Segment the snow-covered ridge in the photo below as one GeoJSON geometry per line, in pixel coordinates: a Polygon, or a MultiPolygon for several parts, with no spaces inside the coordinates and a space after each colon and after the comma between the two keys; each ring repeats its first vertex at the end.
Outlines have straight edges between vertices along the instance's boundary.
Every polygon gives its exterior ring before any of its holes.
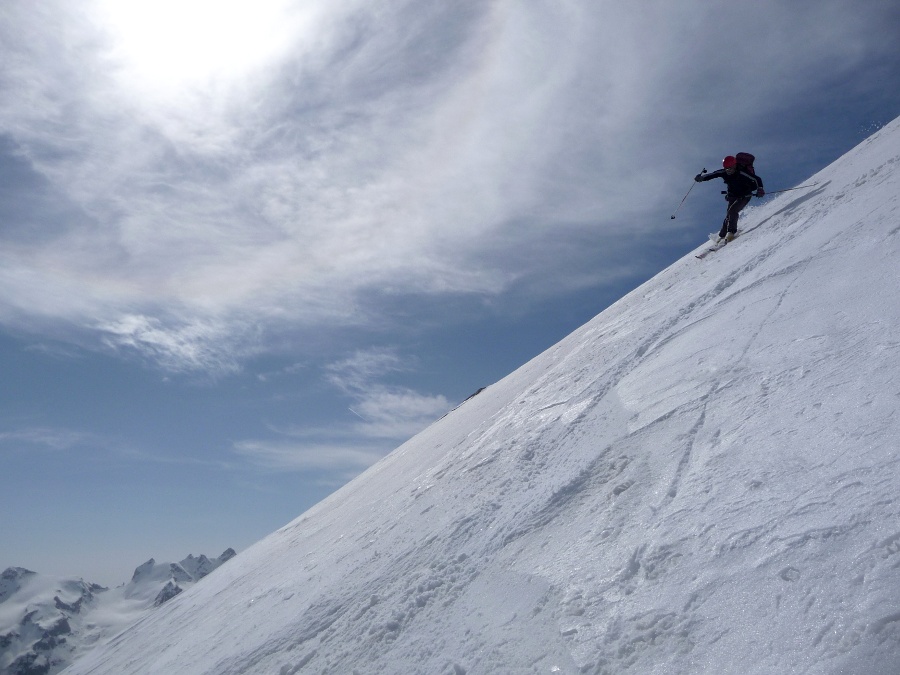
{"type": "Polygon", "coordinates": [[[83,580],[49,577],[18,567],[7,568],[0,576],[0,675],[52,675],[95,646],[111,638],[153,608],[171,599],[235,556],[234,549],[228,549],[219,557],[211,560],[202,554],[198,559],[190,555],[179,563],[158,564],[152,559],[137,568],[130,582],[112,590],[83,580]]]}
{"type": "Polygon", "coordinates": [[[814,177],[815,189],[785,193],[745,213],[743,237],[702,262],[689,254],[550,349],[423,431],[354,481],[109,643],[71,666],[66,675],[297,673],[383,674],[662,673],[766,674],[778,673],[895,675],[900,658],[900,414],[900,303],[896,302],[900,235],[900,122],[895,121],[814,177]]]}

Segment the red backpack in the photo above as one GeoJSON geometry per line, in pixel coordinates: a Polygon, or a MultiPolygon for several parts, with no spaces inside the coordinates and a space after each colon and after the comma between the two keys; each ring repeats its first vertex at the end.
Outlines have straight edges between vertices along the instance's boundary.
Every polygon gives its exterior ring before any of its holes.
{"type": "Polygon", "coordinates": [[[753,165],[755,160],[755,156],[749,153],[743,152],[739,152],[734,156],[739,167],[755,177],[756,174],[753,165]]]}

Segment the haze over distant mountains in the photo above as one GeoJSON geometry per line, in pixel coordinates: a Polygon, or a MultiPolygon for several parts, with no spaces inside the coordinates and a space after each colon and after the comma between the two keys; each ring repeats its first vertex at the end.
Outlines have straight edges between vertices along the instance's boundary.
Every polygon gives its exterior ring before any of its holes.
{"type": "Polygon", "coordinates": [[[20,567],[8,567],[0,576],[0,674],[5,675],[53,675],[95,646],[110,639],[152,609],[160,606],[186,589],[235,556],[234,550],[229,549],[217,558],[190,555],[178,563],[157,563],[151,559],[137,568],[129,582],[112,590],[80,579],[48,577],[20,567]]]}

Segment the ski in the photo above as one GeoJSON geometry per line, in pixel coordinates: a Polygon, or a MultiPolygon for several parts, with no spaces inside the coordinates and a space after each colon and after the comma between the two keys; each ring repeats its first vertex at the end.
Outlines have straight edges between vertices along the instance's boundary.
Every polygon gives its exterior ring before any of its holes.
{"type": "MultiPolygon", "coordinates": [[[[711,248],[705,250],[699,254],[698,253],[695,257],[699,259],[703,259],[710,254],[721,249],[729,243],[726,239],[720,239],[717,233],[712,233],[708,236],[713,244],[711,248]]],[[[740,235],[739,231],[732,240],[733,241],[740,235]]]]}

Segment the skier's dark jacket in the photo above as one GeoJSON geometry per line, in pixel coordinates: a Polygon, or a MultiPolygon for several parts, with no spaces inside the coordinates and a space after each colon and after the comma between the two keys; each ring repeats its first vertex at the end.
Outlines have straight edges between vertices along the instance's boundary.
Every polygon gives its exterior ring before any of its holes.
{"type": "Polygon", "coordinates": [[[700,181],[706,181],[721,177],[725,182],[727,186],[727,197],[729,201],[738,199],[749,196],[758,189],[763,188],[763,181],[759,176],[755,176],[743,169],[738,169],[734,173],[729,175],[724,168],[710,173],[702,174],[698,177],[700,181]]]}

